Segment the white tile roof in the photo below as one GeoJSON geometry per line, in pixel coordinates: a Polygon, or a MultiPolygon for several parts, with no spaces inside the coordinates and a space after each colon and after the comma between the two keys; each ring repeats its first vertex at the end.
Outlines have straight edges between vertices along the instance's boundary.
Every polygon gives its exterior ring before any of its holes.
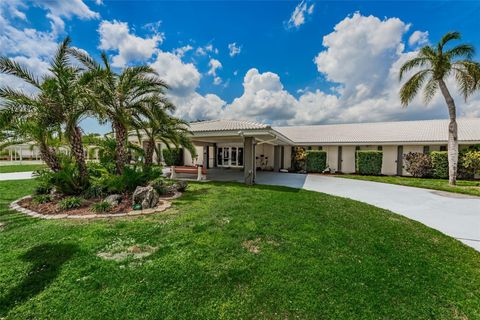
{"type": "Polygon", "coordinates": [[[252,121],[234,120],[213,120],[209,121],[204,121],[194,122],[190,123],[190,129],[193,133],[198,132],[221,131],[244,130],[269,129],[270,127],[268,125],[252,121]]]}
{"type": "MultiPolygon", "coordinates": [[[[376,123],[339,124],[325,125],[276,127],[272,128],[279,132],[294,142],[302,144],[341,143],[360,143],[371,144],[376,143],[403,142],[407,143],[418,142],[447,142],[448,132],[448,120],[427,120],[421,121],[382,122],[376,123]]],[[[480,141],[480,119],[476,118],[466,119],[458,119],[458,125],[459,141],[480,141]]]]}

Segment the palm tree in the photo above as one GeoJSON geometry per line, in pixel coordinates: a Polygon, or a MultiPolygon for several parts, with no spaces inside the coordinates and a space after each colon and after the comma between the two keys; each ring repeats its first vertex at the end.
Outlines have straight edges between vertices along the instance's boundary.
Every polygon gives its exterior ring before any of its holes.
{"type": "Polygon", "coordinates": [[[101,119],[106,119],[110,120],[115,135],[116,145],[116,166],[117,174],[122,174],[124,167],[127,162],[128,158],[127,148],[128,134],[131,119],[138,111],[138,107],[155,96],[162,95],[168,87],[165,82],[159,79],[155,71],[150,66],[141,66],[127,67],[119,75],[113,71],[105,53],[101,53],[102,65],[99,64],[87,54],[81,51],[71,48],[70,52],[89,70],[96,72],[98,79],[96,82],[97,93],[100,99],[101,104],[101,108],[98,112],[101,119]]]}
{"type": "Polygon", "coordinates": [[[6,87],[0,87],[0,99],[2,99],[2,107],[0,110],[0,129],[5,137],[11,142],[15,141],[16,143],[33,141],[38,145],[41,158],[53,172],[58,172],[61,168],[60,162],[55,148],[52,147],[55,133],[59,131],[61,120],[59,116],[60,112],[53,101],[52,92],[51,88],[55,81],[53,77],[45,75],[41,81],[30,71],[14,61],[6,57],[0,57],[0,72],[16,77],[31,85],[35,92],[29,93],[14,88],[6,87]]]}
{"type": "Polygon", "coordinates": [[[449,180],[449,185],[455,185],[456,183],[458,156],[458,140],[456,116],[456,107],[455,102],[445,82],[452,74],[460,91],[465,100],[479,87],[480,73],[480,65],[472,60],[475,51],[473,46],[466,44],[461,44],[449,49],[444,48],[450,41],[462,39],[460,33],[456,32],[448,32],[442,38],[438,44],[434,47],[427,45],[421,48],[416,57],[408,61],[401,67],[399,77],[401,81],[407,72],[413,70],[418,70],[402,87],[400,91],[401,104],[405,107],[412,101],[423,87],[423,95],[424,101],[427,105],[439,89],[445,99],[448,109],[450,121],[448,129],[448,146],[449,180]]]}
{"type": "Polygon", "coordinates": [[[142,132],[147,138],[144,142],[145,156],[144,165],[148,167],[152,166],[154,153],[158,154],[156,159],[160,159],[160,149],[155,141],[160,141],[169,148],[173,145],[176,148],[183,147],[190,151],[193,157],[195,157],[196,151],[194,146],[188,136],[189,132],[189,127],[187,122],[176,118],[169,115],[169,112],[174,112],[175,106],[167,99],[162,97],[158,97],[147,102],[142,105],[139,113],[134,116],[133,126],[134,126],[141,141],[142,132]]]}

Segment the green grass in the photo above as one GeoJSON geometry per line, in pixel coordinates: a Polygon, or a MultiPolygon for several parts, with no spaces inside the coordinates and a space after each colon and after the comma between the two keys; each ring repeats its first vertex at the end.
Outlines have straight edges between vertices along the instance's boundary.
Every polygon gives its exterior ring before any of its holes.
{"type": "Polygon", "coordinates": [[[422,188],[437,190],[456,193],[478,196],[480,196],[480,181],[475,181],[457,180],[457,186],[450,186],[447,179],[438,179],[416,178],[411,177],[389,176],[374,176],[352,175],[339,175],[336,177],[343,178],[378,182],[401,185],[422,188]]]}
{"type": "Polygon", "coordinates": [[[260,186],[250,187],[238,184],[202,183],[192,184],[184,196],[174,202],[174,207],[164,213],[136,218],[88,221],[58,221],[33,219],[5,209],[9,202],[32,191],[35,183],[31,181],[0,182],[0,220],[5,224],[0,232],[0,317],[17,319],[307,319],[480,319],[480,254],[457,241],[415,222],[381,209],[354,201],[312,192],[279,187],[260,186]],[[125,243],[158,250],[144,259],[130,258],[122,262],[101,259],[96,253],[119,247],[125,243]],[[260,251],[254,254],[241,244],[260,251]]]}
{"type": "Polygon", "coordinates": [[[0,173],[7,173],[20,172],[24,172],[33,171],[45,168],[47,167],[43,164],[30,164],[28,165],[1,165],[0,168],[0,173]]]}

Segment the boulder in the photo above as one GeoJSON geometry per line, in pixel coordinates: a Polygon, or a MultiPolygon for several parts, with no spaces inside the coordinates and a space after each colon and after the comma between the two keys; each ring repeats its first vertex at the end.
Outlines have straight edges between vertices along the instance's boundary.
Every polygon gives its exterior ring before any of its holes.
{"type": "Polygon", "coordinates": [[[144,187],[139,186],[135,190],[133,194],[133,200],[132,198],[133,206],[137,205],[141,205],[141,208],[144,209],[154,208],[158,203],[159,199],[159,195],[158,194],[152,186],[148,186],[144,187]]]}
{"type": "Polygon", "coordinates": [[[108,196],[103,200],[106,202],[107,202],[113,207],[117,206],[122,200],[122,196],[118,194],[113,194],[108,196]]]}
{"type": "Polygon", "coordinates": [[[188,183],[189,182],[180,180],[175,183],[176,187],[176,190],[180,191],[178,192],[183,192],[187,189],[188,185],[188,183]]]}

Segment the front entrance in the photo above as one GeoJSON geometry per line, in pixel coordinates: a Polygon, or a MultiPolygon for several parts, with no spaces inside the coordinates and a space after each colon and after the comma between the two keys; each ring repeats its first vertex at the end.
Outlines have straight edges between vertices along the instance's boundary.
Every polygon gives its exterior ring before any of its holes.
{"type": "Polygon", "coordinates": [[[244,147],[226,146],[221,147],[217,147],[217,167],[243,167],[244,161],[244,147]]]}

